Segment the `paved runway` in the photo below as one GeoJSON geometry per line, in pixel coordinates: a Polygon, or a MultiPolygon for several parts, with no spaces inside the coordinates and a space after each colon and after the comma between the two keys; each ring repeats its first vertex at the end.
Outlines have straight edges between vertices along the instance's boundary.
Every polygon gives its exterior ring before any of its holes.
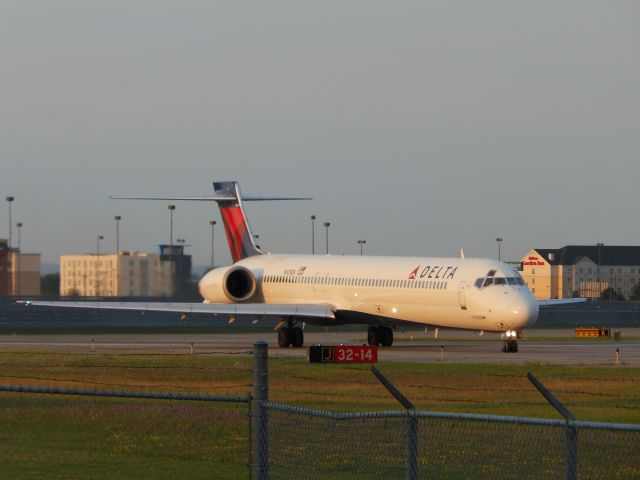
{"type": "MultiPolygon", "coordinates": [[[[513,354],[502,353],[499,337],[495,334],[487,334],[483,337],[473,337],[469,332],[444,332],[437,341],[423,332],[409,332],[396,334],[395,346],[379,350],[379,361],[428,362],[476,363],[498,363],[513,364],[536,363],[578,365],[596,365],[609,366],[616,365],[616,349],[619,349],[619,361],[621,365],[640,366],[640,329],[624,329],[623,340],[618,342],[602,339],[573,340],[573,330],[538,330],[527,332],[530,338],[519,341],[520,352],[513,354]]],[[[191,353],[191,342],[195,354],[225,354],[249,352],[254,342],[264,340],[268,342],[271,356],[306,356],[307,349],[280,349],[277,345],[274,332],[205,334],[151,334],[49,335],[0,335],[0,350],[14,351],[91,353],[92,349],[99,353],[156,353],[187,354],[191,353]]],[[[348,344],[360,344],[364,342],[365,332],[352,331],[342,332],[306,332],[304,345],[321,344],[325,345],[348,344]]]]}

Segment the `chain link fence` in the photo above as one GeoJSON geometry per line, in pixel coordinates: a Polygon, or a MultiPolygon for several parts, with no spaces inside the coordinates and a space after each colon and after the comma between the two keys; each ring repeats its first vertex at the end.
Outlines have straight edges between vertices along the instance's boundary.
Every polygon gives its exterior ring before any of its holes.
{"type": "Polygon", "coordinates": [[[269,402],[267,344],[261,341],[254,344],[252,394],[243,396],[94,390],[13,385],[0,386],[0,478],[50,478],[81,479],[141,478],[304,479],[486,479],[640,479],[640,425],[631,425],[575,421],[570,412],[532,376],[532,382],[566,420],[449,413],[420,412],[378,372],[386,387],[408,410],[401,412],[336,413],[269,402]]]}
{"type": "Polygon", "coordinates": [[[251,459],[249,397],[240,397],[142,392],[105,391],[16,386],[0,386],[0,474],[1,478],[24,479],[57,478],[72,479],[155,478],[174,479],[247,478],[251,459]]]}
{"type": "MultiPolygon", "coordinates": [[[[331,479],[401,479],[405,478],[436,479],[462,478],[467,479],[548,479],[575,478],[567,472],[566,421],[559,420],[427,412],[384,412],[343,414],[268,403],[264,405],[268,419],[269,479],[326,479],[329,473],[331,479]],[[407,434],[411,416],[417,419],[417,441],[415,459],[411,459],[411,435],[407,434]],[[416,471],[412,474],[407,466],[416,464],[416,471]]],[[[640,426],[586,422],[575,422],[578,434],[577,479],[640,479],[640,426]]]]}

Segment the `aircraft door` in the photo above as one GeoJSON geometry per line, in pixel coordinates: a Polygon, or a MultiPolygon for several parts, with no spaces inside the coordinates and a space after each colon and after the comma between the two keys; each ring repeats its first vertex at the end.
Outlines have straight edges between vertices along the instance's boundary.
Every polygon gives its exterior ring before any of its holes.
{"type": "Polygon", "coordinates": [[[466,293],[470,285],[466,282],[460,282],[459,287],[458,295],[460,308],[463,310],[467,310],[466,295],[467,297],[466,293]]]}

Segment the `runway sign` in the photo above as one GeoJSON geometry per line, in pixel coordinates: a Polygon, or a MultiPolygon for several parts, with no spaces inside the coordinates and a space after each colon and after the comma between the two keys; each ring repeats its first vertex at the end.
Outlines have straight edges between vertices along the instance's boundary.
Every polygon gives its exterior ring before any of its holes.
{"type": "Polygon", "coordinates": [[[308,357],[309,363],[377,363],[377,346],[361,345],[342,345],[338,346],[308,346],[308,357]]]}

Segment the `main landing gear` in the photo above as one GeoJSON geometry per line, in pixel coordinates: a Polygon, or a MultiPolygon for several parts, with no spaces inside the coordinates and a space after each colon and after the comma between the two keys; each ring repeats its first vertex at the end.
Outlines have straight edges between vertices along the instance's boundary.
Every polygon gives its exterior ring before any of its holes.
{"type": "Polygon", "coordinates": [[[301,327],[296,325],[299,323],[292,320],[288,320],[287,325],[279,329],[278,334],[278,345],[282,348],[287,348],[291,346],[295,348],[299,348],[303,346],[304,340],[304,336],[303,331],[301,327]]]}
{"type": "Polygon", "coordinates": [[[521,338],[516,331],[506,331],[502,336],[503,341],[502,352],[505,353],[514,353],[518,352],[518,345],[517,338],[521,338]]]}
{"type": "Polygon", "coordinates": [[[368,345],[380,345],[386,347],[393,345],[393,331],[390,327],[378,326],[371,326],[368,330],[368,345]]]}

